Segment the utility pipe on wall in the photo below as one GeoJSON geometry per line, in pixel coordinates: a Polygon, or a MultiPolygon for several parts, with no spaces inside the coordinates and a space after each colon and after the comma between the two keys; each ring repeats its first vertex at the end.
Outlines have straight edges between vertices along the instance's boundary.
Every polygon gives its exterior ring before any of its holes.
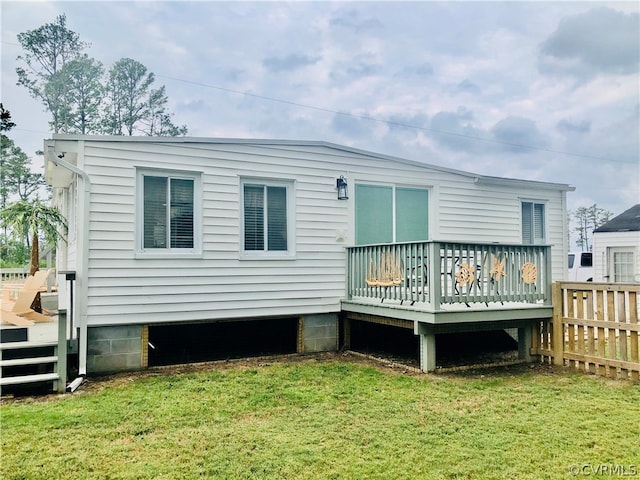
{"type": "Polygon", "coordinates": [[[80,252],[78,259],[81,268],[76,280],[76,284],[78,291],[77,300],[80,305],[78,319],[78,326],[80,331],[79,340],[79,376],[86,376],[87,354],[87,307],[86,303],[87,299],[89,246],[89,217],[91,194],[91,180],[87,173],[76,166],[64,160],[64,152],[57,154],[53,145],[47,145],[47,159],[56,165],[66,169],[79,176],[82,180],[84,188],[84,206],[82,226],[82,233],[80,252]]]}

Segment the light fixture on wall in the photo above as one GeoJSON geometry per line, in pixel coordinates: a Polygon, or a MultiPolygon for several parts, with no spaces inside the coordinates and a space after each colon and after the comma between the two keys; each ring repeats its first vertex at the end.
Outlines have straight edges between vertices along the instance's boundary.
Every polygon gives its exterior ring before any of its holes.
{"type": "Polygon", "coordinates": [[[336,187],[338,191],[338,197],[337,195],[338,200],[348,200],[348,193],[347,186],[348,188],[347,182],[344,176],[340,176],[336,181],[336,187]]]}

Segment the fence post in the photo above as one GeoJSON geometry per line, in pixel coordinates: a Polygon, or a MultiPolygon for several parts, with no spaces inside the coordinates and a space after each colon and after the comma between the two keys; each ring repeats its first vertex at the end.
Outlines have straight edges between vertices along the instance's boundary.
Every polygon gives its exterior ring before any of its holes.
{"type": "Polygon", "coordinates": [[[58,393],[63,393],[66,391],[67,373],[67,309],[60,309],[58,313],[58,331],[57,362],[57,371],[58,375],[57,388],[58,393]]]}
{"type": "Polygon", "coordinates": [[[562,321],[563,317],[563,303],[562,287],[560,282],[555,282],[552,286],[553,319],[553,343],[552,347],[553,351],[553,363],[560,366],[564,365],[563,353],[564,351],[564,329],[562,321]]]}
{"type": "Polygon", "coordinates": [[[549,297],[549,293],[548,289],[551,288],[553,291],[552,272],[553,265],[552,262],[551,247],[548,246],[544,248],[544,273],[545,283],[544,287],[545,291],[545,298],[544,303],[548,306],[549,299],[555,307],[555,303],[553,299],[553,292],[551,292],[551,300],[549,297]]]}

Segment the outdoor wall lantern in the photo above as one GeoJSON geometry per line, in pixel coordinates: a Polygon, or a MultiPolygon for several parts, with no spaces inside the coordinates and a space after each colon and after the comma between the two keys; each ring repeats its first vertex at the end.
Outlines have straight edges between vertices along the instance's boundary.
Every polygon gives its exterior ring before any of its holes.
{"type": "Polygon", "coordinates": [[[344,177],[345,176],[341,176],[337,179],[336,183],[336,187],[338,191],[338,197],[337,195],[338,200],[348,200],[348,193],[347,186],[348,188],[347,182],[344,177]]]}

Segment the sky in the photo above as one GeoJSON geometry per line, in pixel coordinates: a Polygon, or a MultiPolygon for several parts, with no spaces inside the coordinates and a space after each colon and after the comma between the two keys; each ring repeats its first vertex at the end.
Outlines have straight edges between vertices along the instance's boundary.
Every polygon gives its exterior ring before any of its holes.
{"type": "Polygon", "coordinates": [[[86,52],[108,68],[125,56],[139,61],[156,75],[156,86],[165,85],[174,122],[188,127],[190,136],[324,141],[478,174],[571,184],[576,190],[567,194],[569,209],[596,204],[616,215],[640,201],[640,63],[639,2],[421,2],[320,1],[308,2],[129,1],[37,2],[1,1],[1,100],[17,125],[8,135],[38,164],[41,160],[33,154],[50,135],[49,117],[41,105],[16,83],[17,56],[22,52],[15,35],[52,22],[64,12],[68,27],[91,45],[86,52]]]}

